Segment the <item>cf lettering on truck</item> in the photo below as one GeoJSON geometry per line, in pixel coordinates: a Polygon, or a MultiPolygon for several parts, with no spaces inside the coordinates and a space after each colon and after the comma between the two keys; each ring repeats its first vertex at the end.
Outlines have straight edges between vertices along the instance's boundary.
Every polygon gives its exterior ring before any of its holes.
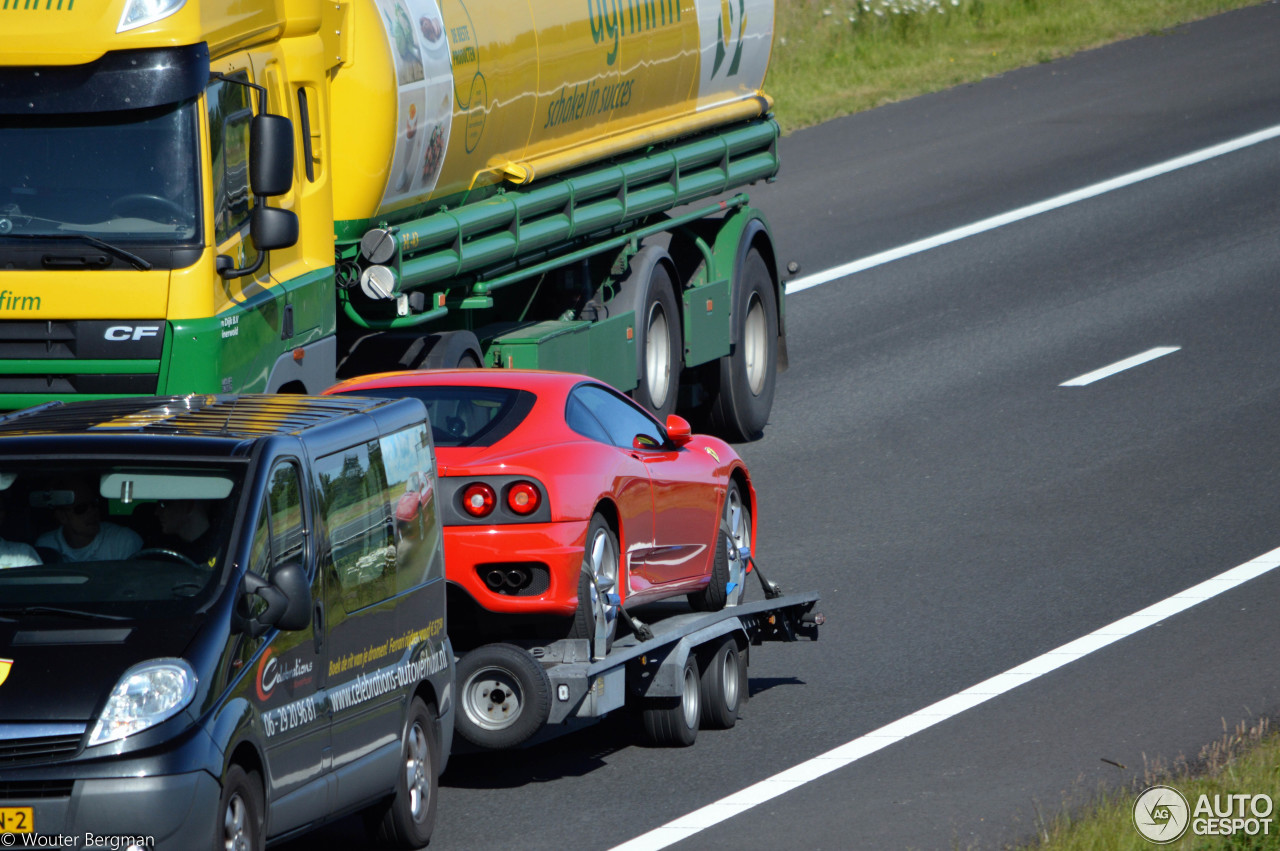
{"type": "Polygon", "coordinates": [[[83,848],[95,837],[144,836],[157,848],[261,850],[267,841],[298,835],[339,815],[363,811],[374,834],[391,845],[416,848],[428,842],[434,825],[437,783],[452,749],[454,657],[446,626],[442,532],[433,499],[436,475],[431,429],[421,401],[273,395],[160,397],[51,403],[0,418],[0,815],[0,830],[21,846],[69,836],[83,848]]]}
{"type": "Polygon", "coordinates": [[[785,364],[785,310],[774,245],[766,218],[741,190],[778,173],[777,128],[763,84],[773,37],[774,0],[301,0],[106,0],[102,3],[29,3],[6,10],[0,38],[0,410],[48,401],[178,393],[319,392],[339,378],[392,369],[470,366],[538,368],[587,373],[623,390],[661,418],[677,411],[733,440],[754,438],[768,422],[778,368],[785,364]]]}

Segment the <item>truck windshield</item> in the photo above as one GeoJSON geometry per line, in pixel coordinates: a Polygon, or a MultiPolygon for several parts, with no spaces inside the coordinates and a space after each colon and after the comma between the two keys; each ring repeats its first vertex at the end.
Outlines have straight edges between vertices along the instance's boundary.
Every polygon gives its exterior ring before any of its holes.
{"type": "Polygon", "coordinates": [[[139,110],[68,114],[6,115],[0,125],[0,236],[0,253],[38,242],[41,236],[57,237],[59,242],[48,240],[47,248],[55,258],[63,245],[84,252],[66,237],[84,234],[130,250],[146,247],[173,248],[201,243],[196,100],[139,110]]]}
{"type": "Polygon", "coordinates": [[[5,614],[27,610],[73,612],[81,617],[120,618],[172,617],[177,613],[196,611],[220,583],[241,474],[239,467],[177,467],[172,463],[100,463],[78,458],[30,466],[0,462],[0,608],[5,614]]]}

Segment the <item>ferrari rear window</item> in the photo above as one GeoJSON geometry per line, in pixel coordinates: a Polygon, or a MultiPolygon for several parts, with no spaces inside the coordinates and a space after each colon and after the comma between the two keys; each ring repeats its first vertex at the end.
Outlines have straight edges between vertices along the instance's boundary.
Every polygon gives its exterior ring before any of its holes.
{"type": "Polygon", "coordinates": [[[404,386],[369,388],[349,391],[340,395],[386,398],[419,398],[427,407],[435,445],[441,447],[489,446],[511,433],[525,418],[532,409],[536,396],[530,391],[505,388],[462,386],[404,386]]]}

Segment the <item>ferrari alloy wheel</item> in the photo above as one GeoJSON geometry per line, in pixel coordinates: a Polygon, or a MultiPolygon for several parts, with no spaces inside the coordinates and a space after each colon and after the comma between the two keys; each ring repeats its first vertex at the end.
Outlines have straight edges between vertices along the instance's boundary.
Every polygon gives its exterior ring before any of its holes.
{"type": "Polygon", "coordinates": [[[729,550],[727,554],[729,573],[726,605],[733,606],[741,604],[745,598],[747,561],[751,554],[752,550],[750,509],[744,502],[738,483],[731,481],[726,494],[722,524],[727,533],[729,550]]]}
{"type": "Polygon", "coordinates": [[[610,649],[615,635],[621,603],[618,588],[620,559],[617,538],[604,517],[595,515],[588,530],[579,582],[578,605],[570,638],[587,638],[590,642],[592,660],[603,659],[610,649]]]}

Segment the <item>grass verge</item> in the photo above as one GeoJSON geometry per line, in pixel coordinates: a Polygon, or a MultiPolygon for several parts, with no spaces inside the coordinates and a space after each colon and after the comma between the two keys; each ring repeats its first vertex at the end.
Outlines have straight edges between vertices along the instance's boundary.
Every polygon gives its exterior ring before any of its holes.
{"type": "Polygon", "coordinates": [[[775,98],[775,111],[785,132],[891,102],[969,82],[1135,36],[1159,33],[1177,25],[1245,6],[1258,5],[1258,0],[776,0],[774,48],[765,88],[775,98]]]}
{"type": "Polygon", "coordinates": [[[1147,766],[1128,788],[1100,792],[1093,804],[1075,812],[1060,814],[1039,827],[1039,839],[1024,848],[1036,851],[1150,851],[1154,848],[1200,851],[1204,849],[1246,851],[1280,848],[1280,812],[1272,812],[1264,835],[1259,824],[1252,835],[1240,830],[1233,835],[1195,835],[1195,813],[1201,795],[1208,796],[1207,806],[1219,806],[1222,813],[1235,804],[1227,800],[1230,795],[1268,795],[1273,803],[1280,797],[1280,733],[1272,731],[1270,720],[1265,718],[1252,725],[1241,724],[1201,751],[1196,761],[1180,761],[1171,766],[1147,766]],[[1159,845],[1142,838],[1134,824],[1134,806],[1141,791],[1155,784],[1169,785],[1183,794],[1190,809],[1190,828],[1175,842],[1159,845]]]}

